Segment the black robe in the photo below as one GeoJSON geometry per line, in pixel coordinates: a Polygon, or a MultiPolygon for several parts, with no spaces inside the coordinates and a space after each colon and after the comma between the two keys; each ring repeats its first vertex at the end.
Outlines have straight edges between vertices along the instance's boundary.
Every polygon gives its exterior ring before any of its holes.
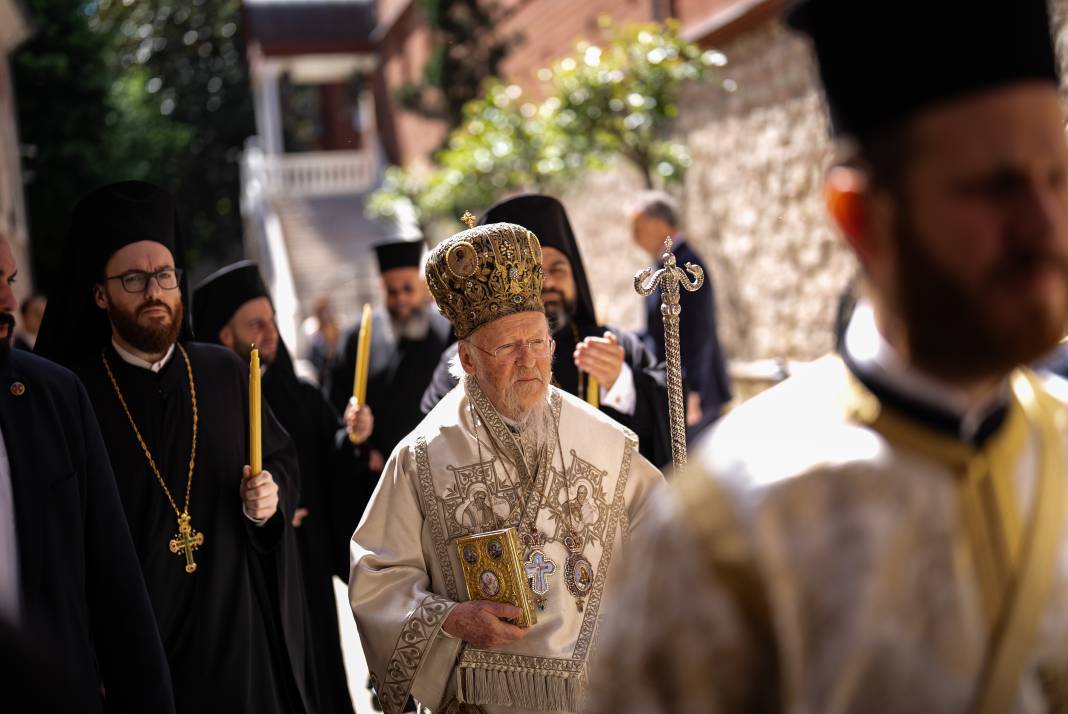
{"type": "MultiPolygon", "coordinates": [[[[98,355],[75,369],[85,384],[99,422],[171,669],[177,712],[193,714],[248,712],[263,714],[315,710],[314,689],[305,683],[305,640],[307,627],[295,537],[289,521],[300,492],[295,452],[288,436],[267,409],[263,410],[263,465],[279,485],[279,511],[262,527],[255,526],[243,513],[239,489],[243,466],[248,462],[248,367],[233,352],[213,345],[186,343],[195,382],[199,419],[196,463],[189,509],[193,528],[204,534],[205,542],[196,554],[197,572],[186,574],[183,560],[169,551],[168,544],[177,531],[176,515],[150,468],[98,355]]],[[[159,374],[125,363],[109,344],[104,351],[135,421],[179,508],[183,508],[192,430],[192,408],[185,363],[177,348],[159,374]]]]}
{"type": "MultiPolygon", "coordinates": [[[[619,329],[592,325],[578,329],[582,339],[592,336],[601,337],[607,329],[613,333],[624,350],[624,362],[632,371],[636,396],[635,412],[631,415],[623,414],[608,406],[602,404],[600,410],[639,436],[639,452],[655,465],[661,467],[671,463],[671,440],[667,409],[666,373],[662,363],[657,363],[635,334],[619,329]]],[[[561,389],[585,399],[585,395],[578,395],[579,372],[572,357],[576,345],[574,334],[569,326],[553,335],[556,344],[553,371],[554,380],[561,389]]],[[[433,377],[422,398],[421,411],[426,415],[458,382],[450,372],[450,362],[459,349],[453,344],[442,355],[433,377]]]]}
{"type": "MultiPolygon", "coordinates": [[[[368,442],[369,447],[379,450],[386,459],[397,444],[417,426],[424,416],[420,406],[424,391],[430,383],[442,353],[452,341],[451,327],[436,310],[431,308],[431,325],[426,337],[420,340],[394,339],[388,323],[388,316],[383,309],[375,312],[373,324],[371,352],[367,390],[367,402],[374,415],[374,431],[368,442]]],[[[346,337],[344,349],[335,366],[330,391],[331,401],[342,414],[352,393],[359,329],[358,323],[346,337]]]]}
{"type": "Polygon", "coordinates": [[[174,712],[170,675],[151,606],[126,523],[105,447],[85,389],[71,371],[24,351],[14,351],[0,370],[0,428],[8,458],[14,506],[21,593],[20,632],[0,632],[0,679],[4,711],[74,712],[159,713],[174,712]],[[33,695],[20,705],[19,694],[33,695]],[[48,691],[33,691],[44,684],[48,691]]]}
{"type": "Polygon", "coordinates": [[[349,542],[376,482],[369,472],[359,449],[351,444],[337,414],[317,386],[296,377],[287,351],[281,346],[275,363],[266,372],[263,379],[264,397],[281,424],[291,436],[298,453],[302,483],[300,506],[309,510],[296,534],[302,560],[305,591],[310,618],[320,712],[351,713],[353,709],[344,667],[332,578],[336,576],[348,582],[349,542]]]}

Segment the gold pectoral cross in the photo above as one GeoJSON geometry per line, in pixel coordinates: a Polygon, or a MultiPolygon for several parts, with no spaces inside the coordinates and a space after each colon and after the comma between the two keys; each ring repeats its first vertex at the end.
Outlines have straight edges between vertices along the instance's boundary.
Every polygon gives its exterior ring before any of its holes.
{"type": "Polygon", "coordinates": [[[197,565],[193,558],[193,554],[204,542],[204,535],[192,529],[188,513],[182,513],[178,518],[179,530],[175,537],[169,541],[170,551],[175,554],[184,555],[186,561],[185,570],[188,574],[196,571],[197,565]]]}

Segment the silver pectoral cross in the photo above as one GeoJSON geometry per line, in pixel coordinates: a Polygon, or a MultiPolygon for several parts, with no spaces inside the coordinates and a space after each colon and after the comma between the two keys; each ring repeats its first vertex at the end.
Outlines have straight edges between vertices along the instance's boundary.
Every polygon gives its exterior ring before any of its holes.
{"type": "Polygon", "coordinates": [[[542,551],[536,549],[529,556],[524,566],[525,574],[529,578],[532,591],[539,596],[547,595],[549,589],[548,576],[556,572],[556,566],[554,562],[546,557],[542,551]]]}
{"type": "Polygon", "coordinates": [[[683,400],[679,332],[679,317],[682,309],[679,303],[680,287],[689,292],[697,291],[704,283],[704,270],[700,267],[687,262],[684,270],[676,265],[676,259],[672,252],[673,242],[669,236],[665,241],[661,259],[663,267],[654,272],[653,268],[645,268],[634,276],[634,288],[641,296],[648,296],[659,286],[661,294],[661,313],[664,321],[665,351],[667,371],[670,427],[672,438],[672,458],[673,464],[677,469],[687,463],[686,427],[683,400]],[[687,277],[688,271],[693,281],[687,277]]]}

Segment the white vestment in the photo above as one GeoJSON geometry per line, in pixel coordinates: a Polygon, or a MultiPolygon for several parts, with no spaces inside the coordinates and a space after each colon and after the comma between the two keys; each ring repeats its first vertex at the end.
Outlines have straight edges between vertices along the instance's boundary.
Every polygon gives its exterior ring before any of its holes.
{"type": "Polygon", "coordinates": [[[659,565],[629,571],[614,612],[628,615],[608,623],[602,644],[605,660],[593,683],[594,712],[794,712],[800,714],[1014,712],[1066,711],[1068,696],[1068,493],[1064,454],[1068,437],[1064,383],[1015,372],[1002,421],[987,441],[971,443],[937,430],[918,416],[895,410],[868,390],[838,357],[830,357],[734,410],[700,447],[676,493],[654,500],[647,539],[633,544],[631,561],[659,565]]]}
{"type": "Polygon", "coordinates": [[[387,714],[401,713],[409,693],[424,706],[436,712],[462,701],[486,711],[577,711],[585,689],[588,657],[594,648],[605,595],[614,580],[629,532],[641,526],[649,493],[663,481],[659,472],[638,453],[635,435],[575,397],[550,387],[549,403],[558,427],[559,443],[553,428],[547,457],[543,457],[529,489],[516,439],[470,376],[454,389],[394,451],[351,542],[350,600],[376,692],[387,714]],[[542,552],[553,565],[546,602],[530,632],[516,643],[491,651],[480,650],[440,631],[454,604],[469,599],[454,542],[461,536],[519,525],[521,518],[547,536],[542,552]],[[562,541],[570,528],[584,540],[582,555],[593,565],[593,585],[580,610],[564,582],[568,550],[562,541]]]}

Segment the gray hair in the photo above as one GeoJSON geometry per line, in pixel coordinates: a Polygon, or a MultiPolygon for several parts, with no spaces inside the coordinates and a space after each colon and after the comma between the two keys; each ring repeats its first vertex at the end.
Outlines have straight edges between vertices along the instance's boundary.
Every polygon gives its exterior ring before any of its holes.
{"type": "Polygon", "coordinates": [[[673,228],[679,227],[679,204],[671,195],[663,191],[645,191],[637,196],[633,205],[633,212],[661,220],[673,228]]]}
{"type": "Polygon", "coordinates": [[[449,374],[457,380],[462,381],[465,375],[465,371],[461,362],[459,351],[456,354],[452,356],[449,362],[449,374]]]}

